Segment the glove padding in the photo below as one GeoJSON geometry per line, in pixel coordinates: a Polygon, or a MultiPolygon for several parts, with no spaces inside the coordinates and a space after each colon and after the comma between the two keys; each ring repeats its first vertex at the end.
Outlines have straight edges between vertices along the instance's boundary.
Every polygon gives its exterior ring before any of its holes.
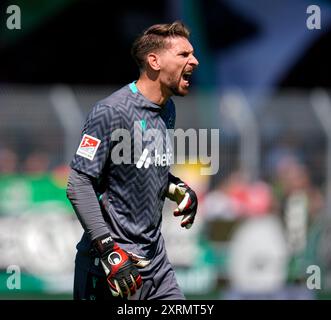
{"type": "Polygon", "coordinates": [[[118,297],[119,296],[129,298],[130,296],[135,294],[136,290],[142,286],[142,279],[136,266],[140,265],[133,258],[134,256],[121,249],[116,242],[113,241],[110,235],[106,235],[99,238],[94,241],[94,246],[99,254],[102,266],[106,274],[108,283],[113,296],[118,297]]]}
{"type": "Polygon", "coordinates": [[[197,210],[198,204],[198,200],[195,192],[187,185],[183,182],[179,180],[179,183],[170,182],[168,189],[167,197],[171,200],[175,201],[178,205],[174,212],[174,216],[183,216],[181,223],[181,226],[187,229],[191,228],[194,221],[197,210]]]}

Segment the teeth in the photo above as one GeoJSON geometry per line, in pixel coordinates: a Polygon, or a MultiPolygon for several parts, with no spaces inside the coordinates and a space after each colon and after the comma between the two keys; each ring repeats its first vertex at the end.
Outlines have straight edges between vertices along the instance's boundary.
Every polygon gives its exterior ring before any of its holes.
{"type": "Polygon", "coordinates": [[[183,74],[183,75],[184,80],[187,80],[187,82],[190,78],[192,74],[191,72],[187,72],[183,74]]]}

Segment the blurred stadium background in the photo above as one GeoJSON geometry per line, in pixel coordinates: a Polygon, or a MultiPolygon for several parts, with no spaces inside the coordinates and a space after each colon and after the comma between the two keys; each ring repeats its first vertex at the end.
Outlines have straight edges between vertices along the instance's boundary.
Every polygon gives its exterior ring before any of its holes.
{"type": "MultiPolygon", "coordinates": [[[[15,1],[2,0],[0,6],[0,299],[71,299],[75,248],[82,230],[65,195],[68,164],[77,146],[82,125],[89,108],[99,99],[137,78],[138,72],[130,56],[130,46],[137,33],[152,24],[182,19],[192,30],[192,40],[200,66],[194,77],[191,94],[184,98],[174,98],[177,105],[177,128],[220,128],[220,171],[214,176],[201,176],[197,165],[178,165],[171,169],[196,189],[200,200],[198,221],[189,232],[181,229],[172,214],[173,204],[166,202],[163,229],[170,258],[176,268],[178,281],[189,299],[330,299],[331,295],[331,100],[330,84],[331,1],[274,0],[170,0],[114,3],[110,1],[51,0],[15,1]],[[22,30],[6,29],[7,7],[12,4],[20,6],[22,17],[22,30]],[[307,6],[317,4],[321,10],[321,30],[307,30],[307,6]],[[308,289],[310,266],[319,266],[321,278],[320,289],[308,289]],[[10,289],[8,283],[12,270],[10,266],[19,266],[21,273],[20,290],[10,289]]],[[[313,284],[319,288],[318,274],[313,284]]]]}

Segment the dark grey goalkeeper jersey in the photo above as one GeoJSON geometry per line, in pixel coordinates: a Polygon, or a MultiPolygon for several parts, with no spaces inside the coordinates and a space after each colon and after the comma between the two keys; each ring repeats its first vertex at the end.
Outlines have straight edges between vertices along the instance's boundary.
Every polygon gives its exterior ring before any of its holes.
{"type": "MultiPolygon", "coordinates": [[[[104,208],[104,217],[112,237],[125,249],[133,251],[137,254],[153,259],[156,251],[164,244],[161,234],[161,216],[168,180],[169,167],[172,160],[172,149],[167,138],[167,129],[173,129],[175,121],[175,107],[173,102],[170,98],[166,105],[162,107],[155,104],[145,98],[137,89],[135,81],[117,91],[105,99],[97,103],[89,114],[83,129],[81,142],[71,163],[71,168],[95,178],[96,183],[94,187],[97,194],[102,194],[101,201],[104,208]],[[118,156],[123,157],[125,163],[118,164],[118,156]],[[118,129],[127,129],[123,136],[118,129]],[[117,138],[119,133],[122,138],[117,138]]],[[[77,247],[80,251],[87,251],[90,247],[90,238],[85,234],[77,247]]]]}

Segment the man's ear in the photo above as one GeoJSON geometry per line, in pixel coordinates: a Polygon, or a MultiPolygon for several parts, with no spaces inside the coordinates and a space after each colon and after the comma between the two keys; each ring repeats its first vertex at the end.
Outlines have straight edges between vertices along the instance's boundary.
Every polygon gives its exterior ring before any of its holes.
{"type": "Polygon", "coordinates": [[[154,53],[149,53],[147,56],[147,61],[149,65],[153,70],[158,71],[160,70],[160,59],[158,55],[154,53]]]}

